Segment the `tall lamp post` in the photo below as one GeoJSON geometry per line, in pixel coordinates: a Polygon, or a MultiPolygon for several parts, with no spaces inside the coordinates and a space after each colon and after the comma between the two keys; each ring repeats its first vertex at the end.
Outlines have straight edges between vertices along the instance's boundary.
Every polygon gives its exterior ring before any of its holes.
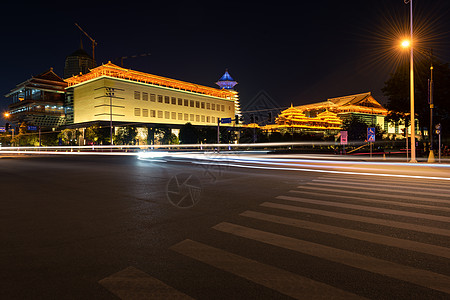
{"type": "Polygon", "coordinates": [[[430,143],[429,148],[429,155],[428,162],[435,162],[435,160],[433,148],[433,110],[434,106],[433,97],[433,84],[434,86],[433,79],[433,51],[431,48],[429,53],[430,55],[430,79],[428,83],[428,92],[430,111],[430,120],[429,139],[430,143]]]}
{"type": "Polygon", "coordinates": [[[405,4],[410,4],[410,42],[406,41],[402,42],[402,47],[410,47],[410,100],[411,122],[410,120],[411,126],[411,158],[410,163],[417,163],[416,156],[415,130],[415,122],[414,99],[414,80],[413,57],[414,42],[413,37],[413,0],[404,0],[405,4]]]}

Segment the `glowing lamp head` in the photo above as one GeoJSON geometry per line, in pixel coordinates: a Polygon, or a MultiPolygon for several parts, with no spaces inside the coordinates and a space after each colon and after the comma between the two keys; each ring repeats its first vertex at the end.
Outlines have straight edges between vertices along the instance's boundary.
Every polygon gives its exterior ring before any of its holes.
{"type": "Polygon", "coordinates": [[[4,117],[9,118],[10,117],[10,113],[5,112],[4,115],[4,117]]]}
{"type": "Polygon", "coordinates": [[[410,42],[409,40],[404,40],[403,42],[402,40],[401,46],[404,48],[409,48],[411,43],[410,42]]]}

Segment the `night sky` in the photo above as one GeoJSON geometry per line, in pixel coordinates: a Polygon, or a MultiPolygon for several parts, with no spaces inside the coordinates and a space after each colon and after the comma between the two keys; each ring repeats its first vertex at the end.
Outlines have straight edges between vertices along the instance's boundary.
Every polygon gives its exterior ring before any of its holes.
{"type": "MultiPolygon", "coordinates": [[[[53,67],[56,73],[62,77],[65,58],[80,47],[80,36],[86,52],[91,53],[91,42],[74,26],[75,21],[97,41],[96,54],[97,63],[113,62],[119,65],[118,57],[147,53],[151,56],[124,60],[124,67],[181,80],[212,86],[223,74],[226,68],[237,82],[243,108],[262,90],[283,107],[325,100],[329,98],[370,91],[380,102],[385,103],[381,90],[383,84],[405,53],[395,49],[396,40],[402,34],[408,34],[409,8],[402,0],[364,0],[322,1],[273,2],[252,4],[228,1],[190,2],[172,2],[92,1],[41,2],[9,4],[0,18],[2,37],[2,79],[0,83],[0,92],[4,95],[18,84],[53,67]]],[[[416,20],[422,47],[433,47],[435,54],[442,60],[450,62],[450,17],[450,0],[414,0],[416,20]]],[[[9,102],[2,95],[0,110],[4,112],[9,102]]]]}

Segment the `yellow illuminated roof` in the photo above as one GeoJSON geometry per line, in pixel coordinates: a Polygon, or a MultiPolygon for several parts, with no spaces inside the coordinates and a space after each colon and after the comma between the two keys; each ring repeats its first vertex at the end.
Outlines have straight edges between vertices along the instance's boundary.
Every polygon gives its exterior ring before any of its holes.
{"type": "Polygon", "coordinates": [[[234,95],[231,91],[209,87],[164,77],[133,70],[123,68],[109,62],[108,63],[95,68],[91,70],[88,74],[74,76],[64,80],[68,83],[69,87],[102,76],[106,76],[140,82],[182,90],[218,97],[228,99],[233,99],[234,95]]]}

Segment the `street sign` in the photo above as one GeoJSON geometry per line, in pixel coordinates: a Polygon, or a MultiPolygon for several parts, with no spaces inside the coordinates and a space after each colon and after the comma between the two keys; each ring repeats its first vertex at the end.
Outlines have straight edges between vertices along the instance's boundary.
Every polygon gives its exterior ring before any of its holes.
{"type": "Polygon", "coordinates": [[[368,128],[367,129],[367,141],[370,142],[375,142],[375,129],[374,127],[370,127],[368,128]]]}
{"type": "Polygon", "coordinates": [[[5,127],[0,127],[0,132],[6,132],[6,131],[5,127]]]}
{"type": "Polygon", "coordinates": [[[343,145],[347,145],[348,141],[348,131],[340,131],[340,144],[343,145]]]}
{"type": "Polygon", "coordinates": [[[225,123],[231,123],[232,121],[232,119],[230,118],[221,118],[220,121],[220,123],[224,124],[225,123]]]}
{"type": "Polygon", "coordinates": [[[37,126],[28,126],[28,130],[31,131],[37,131],[37,126]]]}

